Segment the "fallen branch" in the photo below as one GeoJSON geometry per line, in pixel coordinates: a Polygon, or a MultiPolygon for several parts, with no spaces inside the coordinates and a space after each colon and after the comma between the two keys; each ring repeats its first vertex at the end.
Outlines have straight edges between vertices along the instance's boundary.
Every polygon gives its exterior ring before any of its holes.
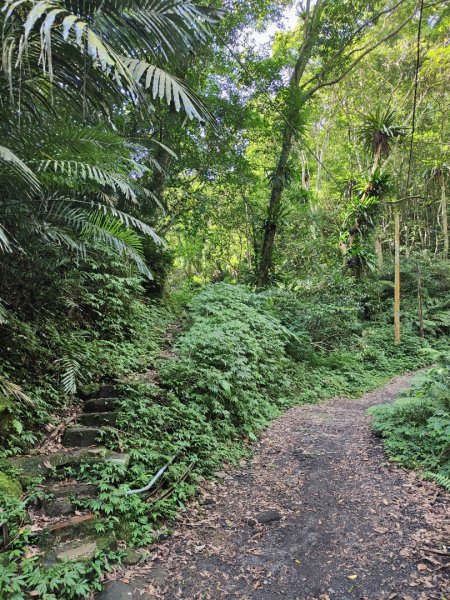
{"type": "Polygon", "coordinates": [[[450,552],[437,549],[425,548],[421,548],[421,550],[423,550],[427,552],[431,552],[431,553],[443,556],[450,556],[450,552]]]}

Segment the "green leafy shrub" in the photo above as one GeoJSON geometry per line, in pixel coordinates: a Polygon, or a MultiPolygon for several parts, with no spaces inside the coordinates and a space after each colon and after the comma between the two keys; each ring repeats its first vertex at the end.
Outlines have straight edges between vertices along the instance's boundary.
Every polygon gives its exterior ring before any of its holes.
{"type": "Polygon", "coordinates": [[[230,427],[253,437],[253,432],[264,426],[276,413],[276,406],[283,397],[289,394],[290,381],[284,373],[288,364],[285,348],[290,336],[288,331],[253,294],[242,287],[225,284],[218,284],[207,288],[194,299],[191,306],[192,325],[177,345],[178,360],[167,363],[161,367],[161,380],[166,388],[175,393],[186,403],[193,402],[201,406],[207,420],[220,430],[230,427]]]}
{"type": "Polygon", "coordinates": [[[389,456],[407,467],[419,469],[445,487],[449,488],[447,479],[450,475],[450,355],[444,359],[442,366],[428,371],[426,375],[419,378],[416,385],[392,404],[380,405],[370,409],[373,419],[372,426],[375,432],[383,437],[385,448],[389,456]]]}

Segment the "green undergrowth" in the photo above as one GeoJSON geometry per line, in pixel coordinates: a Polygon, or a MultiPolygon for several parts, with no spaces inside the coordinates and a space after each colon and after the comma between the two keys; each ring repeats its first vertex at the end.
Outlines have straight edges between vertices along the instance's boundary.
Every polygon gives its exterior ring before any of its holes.
{"type": "Polygon", "coordinates": [[[391,459],[409,468],[417,469],[426,477],[434,480],[450,492],[450,354],[442,357],[440,365],[417,377],[413,386],[401,395],[393,404],[381,405],[371,408],[369,413],[373,415],[372,428],[383,437],[386,451],[391,459]]]}
{"type": "MultiPolygon", "coordinates": [[[[58,475],[98,483],[100,491],[97,498],[79,503],[79,508],[88,508],[99,516],[96,527],[99,534],[112,533],[132,547],[148,545],[169,532],[170,522],[194,494],[201,480],[212,475],[225,463],[235,463],[250,450],[260,431],[285,409],[296,404],[313,403],[332,396],[357,397],[381,384],[394,375],[429,364],[433,355],[433,347],[441,344],[438,336],[426,341],[419,338],[414,318],[404,318],[401,346],[392,344],[392,326],[385,307],[368,307],[360,290],[356,288],[345,291],[338,286],[304,290],[273,290],[258,294],[243,286],[222,283],[208,286],[186,301],[185,330],[177,337],[172,354],[154,360],[160,350],[163,330],[176,317],[167,305],[148,304],[125,289],[124,282],[112,282],[119,287],[122,306],[116,308],[120,325],[114,330],[113,318],[108,315],[109,343],[117,347],[103,368],[94,361],[104,360],[102,352],[95,358],[98,340],[92,338],[79,361],[93,361],[90,370],[96,377],[122,375],[121,394],[117,427],[104,427],[102,443],[113,450],[130,453],[131,461],[127,470],[114,464],[65,469],[58,475]],[[150,494],[126,495],[126,490],[144,487],[164,464],[169,466],[150,494]],[[156,380],[135,372],[154,366],[158,373],[156,380]],[[132,345],[131,355],[119,358],[132,345]]],[[[5,515],[20,533],[9,546],[4,558],[9,567],[1,571],[3,589],[14,589],[7,598],[21,600],[47,586],[46,598],[66,600],[84,597],[73,590],[95,589],[109,558],[101,555],[91,563],[62,564],[45,570],[37,558],[24,558],[29,542],[24,500],[9,498],[5,515]]],[[[20,446],[16,434],[6,451],[8,455],[20,446]]],[[[44,410],[35,423],[42,423],[44,410]]]]}
{"type": "MultiPolygon", "coordinates": [[[[335,395],[357,397],[381,384],[394,375],[426,365],[433,349],[416,335],[412,327],[405,327],[402,347],[391,344],[392,328],[376,320],[363,323],[359,310],[353,306],[347,313],[346,326],[338,336],[336,312],[344,310],[336,304],[327,308],[329,315],[319,324],[305,314],[307,310],[298,294],[285,291],[257,294],[244,287],[218,284],[206,288],[191,301],[189,307],[189,325],[175,343],[175,357],[160,359],[158,367],[158,384],[141,378],[124,386],[118,429],[104,429],[104,443],[114,450],[126,450],[133,459],[124,479],[120,473],[99,471],[96,481],[100,483],[101,495],[88,506],[106,518],[111,527],[121,529],[131,545],[147,543],[160,534],[159,525],[174,516],[195,491],[198,481],[213,474],[224,462],[234,463],[248,450],[260,431],[286,408],[300,403],[313,403],[335,395]],[[125,488],[142,488],[162,466],[171,463],[152,495],[124,497],[125,488]]],[[[91,468],[87,476],[94,476],[91,468]]]]}
{"type": "Polygon", "coordinates": [[[0,352],[0,390],[10,394],[12,425],[0,446],[0,456],[11,455],[25,452],[45,438],[45,426],[49,423],[58,423],[71,407],[77,389],[80,385],[103,379],[122,377],[131,372],[142,370],[153,363],[160,352],[161,339],[168,325],[175,317],[172,311],[160,301],[146,298],[141,277],[131,275],[117,259],[113,260],[105,250],[100,261],[92,259],[81,261],[78,269],[70,269],[66,272],[62,287],[43,274],[44,280],[37,290],[41,310],[29,313],[30,298],[25,298],[15,311],[10,310],[7,322],[0,324],[0,334],[5,352],[0,352]]]}
{"type": "MultiPolygon", "coordinates": [[[[32,556],[32,550],[35,540],[29,528],[23,525],[27,522],[27,508],[30,500],[20,500],[14,497],[0,497],[2,510],[2,518],[7,521],[9,529],[8,533],[9,537],[8,551],[0,554],[0,600],[22,600],[32,597],[36,597],[45,600],[78,600],[88,597],[91,592],[102,588],[101,582],[105,572],[112,570],[114,564],[121,557],[119,552],[109,552],[97,553],[89,562],[62,562],[46,567],[41,562],[39,556],[32,556]]],[[[0,533],[0,542],[4,543],[3,533],[0,533]]]]}

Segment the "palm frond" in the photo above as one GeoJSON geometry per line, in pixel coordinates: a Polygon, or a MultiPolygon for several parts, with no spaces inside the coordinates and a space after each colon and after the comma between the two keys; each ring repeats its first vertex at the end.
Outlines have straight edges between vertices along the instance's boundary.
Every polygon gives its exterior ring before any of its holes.
{"type": "Polygon", "coordinates": [[[60,371],[60,381],[64,392],[69,395],[74,395],[77,390],[77,381],[81,371],[81,366],[79,361],[76,358],[66,355],[61,358],[56,360],[55,362],[60,371]]]}
{"type": "Polygon", "coordinates": [[[139,272],[149,280],[153,280],[153,276],[144,261],[141,254],[142,248],[142,243],[138,236],[131,230],[125,227],[116,219],[110,216],[99,215],[98,213],[93,215],[87,222],[83,230],[83,235],[88,238],[106,246],[114,250],[117,254],[122,255],[130,259],[136,266],[139,272]]]}
{"type": "MultiPolygon", "coordinates": [[[[39,62],[52,80],[55,74],[52,46],[56,40],[78,49],[80,57],[89,56],[92,66],[105,72],[119,89],[126,89],[135,99],[141,95],[141,83],[151,92],[154,99],[164,99],[169,103],[173,102],[179,111],[182,106],[189,116],[204,120],[210,116],[197,97],[177,79],[158,67],[147,62],[144,57],[149,53],[168,59],[169,55],[178,55],[190,52],[196,41],[204,41],[208,33],[208,26],[220,18],[220,13],[214,9],[200,8],[191,3],[180,0],[168,3],[158,0],[142,4],[127,2],[103,2],[97,6],[93,3],[74,2],[73,13],[64,3],[53,0],[20,0],[5,3],[5,21],[9,22],[27,10],[23,31],[19,43],[14,43],[14,37],[6,38],[3,55],[4,71],[10,75],[15,67],[24,63],[30,46],[39,49],[39,62]],[[4,52],[7,46],[10,52],[4,52]]],[[[73,65],[69,62],[63,62],[58,70],[58,75],[70,73],[73,65]]],[[[63,55],[59,47],[59,55],[63,55]]]]}
{"type": "Polygon", "coordinates": [[[111,172],[97,166],[88,163],[71,160],[63,160],[52,159],[44,161],[36,161],[38,172],[51,172],[64,175],[74,180],[78,179],[85,182],[90,181],[96,183],[97,185],[111,187],[116,193],[120,193],[127,199],[137,203],[136,192],[126,178],[117,172],[111,172]]]}
{"type": "Polygon", "coordinates": [[[6,253],[7,252],[12,252],[12,247],[10,242],[5,232],[4,228],[0,225],[0,252],[6,253]]]}
{"type": "Polygon", "coordinates": [[[177,113],[183,108],[189,118],[195,118],[201,121],[206,119],[212,120],[212,116],[197,95],[178,79],[167,72],[145,61],[133,58],[121,57],[122,63],[127,69],[134,80],[142,85],[146,90],[150,90],[154,99],[164,100],[169,104],[173,104],[177,113]]]}
{"type": "Polygon", "coordinates": [[[0,300],[0,325],[6,324],[8,321],[8,313],[6,309],[1,302],[1,298],[0,300]]]}
{"type": "Polygon", "coordinates": [[[93,208],[105,215],[110,214],[121,222],[126,228],[133,228],[140,232],[146,236],[151,238],[156,244],[165,246],[166,244],[162,238],[158,236],[154,229],[139,219],[127,213],[123,212],[112,206],[108,206],[98,203],[92,203],[93,208]]]}
{"type": "Polygon", "coordinates": [[[0,145],[0,162],[4,163],[13,170],[13,171],[20,179],[23,182],[29,187],[31,192],[39,193],[41,189],[39,181],[31,169],[13,152],[8,148],[0,145]]]}

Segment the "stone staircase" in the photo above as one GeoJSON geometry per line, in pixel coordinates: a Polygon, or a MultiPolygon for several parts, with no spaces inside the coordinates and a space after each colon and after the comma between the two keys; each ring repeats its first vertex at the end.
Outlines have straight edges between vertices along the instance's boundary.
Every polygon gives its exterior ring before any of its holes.
{"type": "Polygon", "coordinates": [[[83,411],[77,423],[67,427],[62,436],[61,442],[63,449],[45,454],[14,457],[8,461],[19,472],[18,479],[25,490],[34,478],[41,477],[44,482],[39,486],[43,500],[30,513],[35,525],[36,545],[42,549],[43,564],[50,565],[59,560],[78,560],[91,558],[97,550],[115,547],[114,534],[96,534],[97,518],[93,513],[77,510],[77,504],[80,500],[95,498],[98,492],[98,486],[74,479],[60,481],[55,475],[66,467],[72,467],[75,472],[83,465],[94,465],[111,463],[127,467],[129,462],[129,455],[110,451],[99,443],[103,426],[115,426],[117,418],[116,408],[121,398],[113,385],[106,384],[101,386],[92,386],[83,396],[83,411]]]}
{"type": "Polygon", "coordinates": [[[120,398],[114,385],[109,384],[99,387],[97,391],[88,391],[84,399],[83,412],[79,420],[79,424],[67,428],[62,439],[62,444],[66,447],[76,447],[83,448],[95,445],[100,435],[102,427],[107,426],[115,427],[117,419],[117,414],[116,410],[118,402],[120,398]]]}

